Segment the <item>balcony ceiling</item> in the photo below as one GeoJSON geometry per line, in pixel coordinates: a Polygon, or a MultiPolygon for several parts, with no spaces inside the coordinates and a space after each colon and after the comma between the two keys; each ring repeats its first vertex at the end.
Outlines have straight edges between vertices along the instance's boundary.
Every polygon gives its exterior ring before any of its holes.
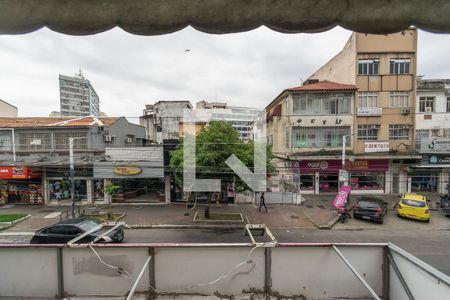
{"type": "Polygon", "coordinates": [[[88,35],[106,31],[117,26],[130,33],[140,35],[158,35],[170,33],[180,30],[190,25],[198,30],[206,33],[221,34],[248,31],[264,25],[276,31],[285,33],[314,32],[325,31],[338,25],[350,30],[368,33],[386,33],[397,32],[412,26],[428,31],[450,33],[450,19],[448,15],[450,8],[450,1],[446,0],[381,0],[377,1],[365,0],[245,0],[95,0],[0,0],[0,34],[24,34],[46,27],[57,32],[73,35],[88,35]]]}

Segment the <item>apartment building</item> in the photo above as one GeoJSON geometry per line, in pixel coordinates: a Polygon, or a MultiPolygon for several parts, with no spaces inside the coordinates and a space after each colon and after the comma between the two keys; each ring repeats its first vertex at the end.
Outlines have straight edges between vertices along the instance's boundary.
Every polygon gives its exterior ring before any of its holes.
{"type": "Polygon", "coordinates": [[[73,77],[63,75],[59,75],[60,105],[60,112],[62,117],[69,116],[100,116],[100,98],[89,80],[84,77],[81,71],[73,77]]]}
{"type": "Polygon", "coordinates": [[[425,79],[417,77],[417,91],[415,117],[416,121],[416,151],[422,155],[422,159],[419,164],[413,165],[410,173],[412,189],[414,191],[434,191],[442,194],[448,192],[447,185],[449,183],[450,161],[450,79],[425,79]]]}
{"type": "MultiPolygon", "coordinates": [[[[195,128],[191,128],[197,133],[202,128],[207,125],[209,121],[216,120],[229,122],[235,130],[239,132],[239,136],[241,140],[253,140],[253,133],[254,123],[257,118],[260,111],[254,108],[246,107],[230,106],[224,102],[216,102],[200,101],[196,103],[196,110],[191,113],[190,117],[194,117],[196,121],[195,128]]],[[[180,123],[180,136],[183,136],[184,126],[187,124],[180,123]]],[[[186,125],[190,127],[195,126],[192,124],[186,125]]]]}
{"type": "Polygon", "coordinates": [[[18,115],[18,108],[5,101],[1,99],[0,100],[0,117],[17,117],[18,115]]]}
{"type": "Polygon", "coordinates": [[[120,201],[141,196],[145,198],[146,193],[155,198],[157,192],[164,195],[163,152],[162,147],[146,147],[145,130],[142,126],[130,123],[123,117],[86,117],[82,118],[0,118],[0,179],[4,184],[0,184],[0,202],[59,205],[70,202],[69,181],[69,139],[73,138],[74,159],[75,199],[87,204],[97,203],[104,204],[106,200],[103,188],[108,180],[119,186],[119,190],[115,197],[120,201]]]}
{"type": "Polygon", "coordinates": [[[163,101],[158,101],[154,104],[150,105],[146,105],[143,111],[143,114],[140,118],[140,125],[144,127],[146,131],[146,137],[150,142],[155,143],[162,144],[164,140],[179,140],[179,124],[182,120],[185,111],[192,111],[192,106],[190,101],[184,100],[161,100],[163,101]]]}
{"type": "MultiPolygon", "coordinates": [[[[272,152],[277,159],[276,163],[283,178],[290,178],[294,185],[304,193],[337,192],[339,182],[338,178],[341,167],[340,157],[343,145],[343,136],[350,137],[353,131],[354,121],[353,115],[356,86],[328,81],[319,82],[315,80],[310,80],[301,86],[285,89],[266,107],[265,112],[267,142],[272,146],[272,152]]],[[[352,144],[350,140],[345,146],[346,151],[350,154],[352,153],[352,144]]]]}
{"type": "Polygon", "coordinates": [[[313,79],[321,81],[328,80],[340,83],[356,85],[357,90],[355,98],[354,125],[355,131],[352,137],[353,152],[354,156],[349,158],[355,162],[349,162],[347,168],[352,174],[349,179],[354,190],[374,192],[374,188],[381,193],[398,193],[405,192],[411,189],[411,181],[408,176],[409,166],[421,158],[415,153],[415,110],[417,55],[417,29],[408,29],[398,33],[383,35],[378,35],[359,33],[352,33],[343,50],[312,75],[309,80],[313,79]],[[356,177],[354,167],[361,169],[360,176],[356,177]],[[353,167],[356,163],[362,165],[353,167]],[[369,168],[372,163],[375,168],[369,168]]]}

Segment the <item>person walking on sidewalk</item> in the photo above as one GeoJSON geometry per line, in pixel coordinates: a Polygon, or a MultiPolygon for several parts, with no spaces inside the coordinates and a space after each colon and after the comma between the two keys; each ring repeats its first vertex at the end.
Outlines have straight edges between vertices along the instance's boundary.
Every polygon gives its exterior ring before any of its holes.
{"type": "Polygon", "coordinates": [[[221,207],[220,200],[220,192],[217,191],[215,194],[215,197],[216,207],[221,207]]]}
{"type": "Polygon", "coordinates": [[[264,205],[264,207],[266,211],[267,212],[268,212],[267,205],[266,207],[264,193],[263,191],[260,197],[259,210],[261,213],[261,209],[264,205]]]}

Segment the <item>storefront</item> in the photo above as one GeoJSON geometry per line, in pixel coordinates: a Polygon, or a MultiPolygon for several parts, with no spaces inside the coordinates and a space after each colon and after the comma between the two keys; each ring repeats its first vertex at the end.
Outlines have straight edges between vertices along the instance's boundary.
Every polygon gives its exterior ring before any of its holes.
{"type": "MultiPolygon", "coordinates": [[[[46,179],[45,177],[46,187],[46,203],[50,205],[61,205],[65,204],[67,205],[71,204],[70,183],[70,175],[68,166],[47,166],[45,169],[46,179]]],[[[86,165],[82,166],[75,166],[74,171],[74,201],[81,201],[87,203],[91,202],[93,197],[93,174],[92,165],[86,165]]]]}
{"type": "Polygon", "coordinates": [[[96,199],[103,197],[103,202],[108,202],[109,200],[103,187],[112,185],[117,186],[117,190],[112,194],[111,199],[112,203],[137,203],[166,202],[166,188],[164,178],[164,169],[161,162],[131,162],[127,163],[117,162],[99,162],[94,164],[94,194],[96,199]]]}
{"type": "Polygon", "coordinates": [[[43,205],[44,203],[43,197],[42,176],[42,172],[37,169],[33,169],[27,166],[0,166],[0,205],[8,203],[11,204],[19,203],[28,204],[43,205]]]}
{"type": "MultiPolygon", "coordinates": [[[[334,193],[338,192],[339,182],[339,171],[342,167],[342,160],[304,160],[302,161],[296,161],[292,162],[292,171],[297,175],[293,177],[301,179],[299,183],[301,192],[307,194],[334,193]]],[[[386,173],[389,169],[389,163],[387,159],[358,159],[354,161],[346,161],[345,168],[349,174],[353,194],[376,193],[385,193],[385,183],[386,173]]]]}
{"type": "Polygon", "coordinates": [[[408,173],[409,186],[410,192],[433,192],[441,194],[445,194],[449,192],[448,188],[450,169],[450,156],[442,154],[431,154],[427,155],[423,155],[422,159],[420,163],[411,167],[408,173]]]}

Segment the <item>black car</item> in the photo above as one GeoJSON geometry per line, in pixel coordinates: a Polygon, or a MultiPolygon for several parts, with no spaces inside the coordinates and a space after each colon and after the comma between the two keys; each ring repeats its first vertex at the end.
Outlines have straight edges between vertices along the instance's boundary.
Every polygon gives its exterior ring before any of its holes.
{"type": "MultiPolygon", "coordinates": [[[[66,243],[78,236],[96,227],[101,224],[97,219],[89,218],[73,218],[75,219],[70,219],[48,226],[36,231],[30,242],[33,244],[59,244],[66,243]]],[[[122,229],[114,229],[113,231],[108,233],[97,241],[103,243],[108,243],[121,242],[124,237],[124,233],[122,229]]],[[[102,228],[91,233],[77,242],[78,243],[89,243],[109,230],[108,229],[102,228]]]]}
{"type": "Polygon", "coordinates": [[[359,219],[365,219],[383,224],[384,216],[387,212],[387,203],[381,199],[373,197],[360,197],[357,201],[353,208],[353,217],[359,219]]]}
{"type": "Polygon", "coordinates": [[[440,205],[444,212],[447,217],[450,217],[450,194],[444,195],[446,196],[441,197],[440,201],[440,205]]]}

